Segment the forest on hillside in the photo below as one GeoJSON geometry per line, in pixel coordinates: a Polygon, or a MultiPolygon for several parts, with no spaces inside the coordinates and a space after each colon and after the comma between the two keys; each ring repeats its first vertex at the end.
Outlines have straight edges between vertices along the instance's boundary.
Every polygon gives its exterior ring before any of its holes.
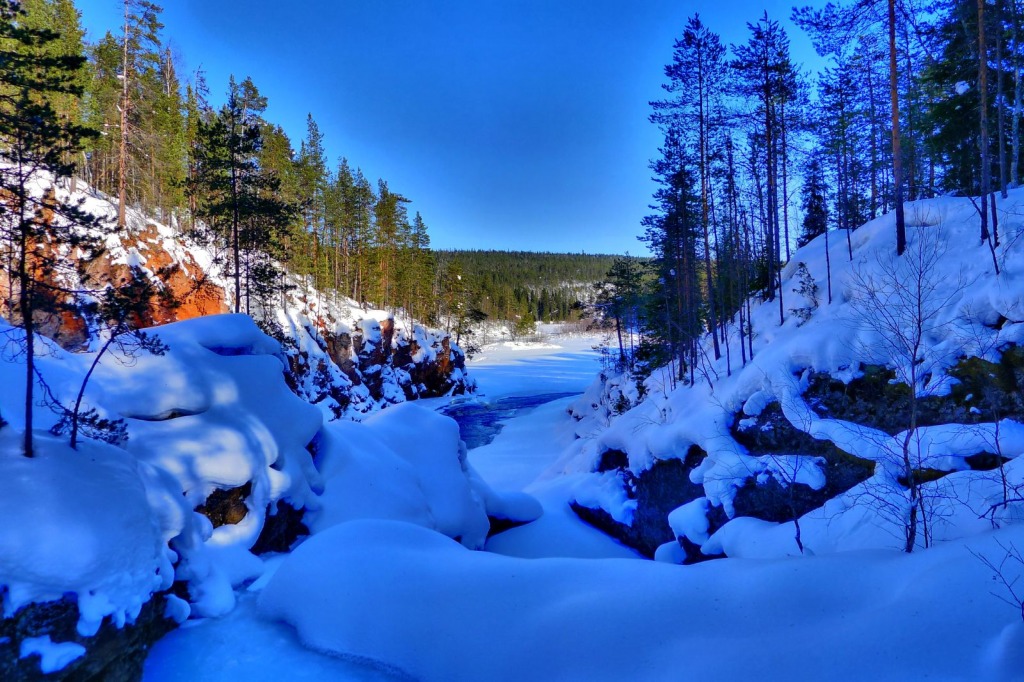
{"type": "MultiPolygon", "coordinates": [[[[649,268],[617,267],[604,307],[619,329],[619,364],[643,375],[655,366],[672,364],[679,381],[691,382],[707,363],[729,353],[745,364],[753,356],[752,305],[757,299],[777,303],[779,321],[796,312],[782,288],[782,273],[796,248],[819,236],[846,243],[848,258],[853,259],[853,230],[889,211],[895,212],[898,254],[907,247],[904,201],[951,194],[973,196],[981,220],[980,241],[994,255],[1001,239],[995,208],[1020,181],[1022,101],[1022,7],[1018,2],[943,0],[925,5],[905,0],[881,2],[851,2],[793,9],[792,19],[810,38],[827,65],[819,73],[808,73],[792,59],[786,28],[765,13],[749,23],[746,43],[728,45],[695,14],[683,28],[664,71],[663,98],[652,102],[650,119],[662,133],[663,143],[651,166],[659,185],[642,237],[654,255],[649,268]],[[701,358],[698,340],[710,331],[714,358],[701,358]],[[739,347],[729,347],[728,326],[743,330],[739,347]]],[[[807,283],[809,299],[832,302],[831,274],[823,292],[807,283]]]]}
{"type": "Polygon", "coordinates": [[[617,257],[612,255],[483,250],[439,250],[434,253],[438,262],[457,269],[455,274],[467,280],[467,295],[471,304],[493,320],[564,321],[578,318],[587,313],[586,306],[594,301],[597,293],[596,285],[605,279],[617,257]]]}
{"type": "MultiPolygon", "coordinates": [[[[88,43],[73,0],[26,0],[4,3],[4,30],[0,43],[17,67],[33,73],[29,97],[42,99],[62,131],[30,144],[60,146],[59,157],[35,165],[114,197],[119,205],[117,229],[124,230],[126,207],[137,208],[219,252],[218,273],[233,282],[234,310],[259,315],[286,287],[286,271],[304,277],[316,289],[437,323],[459,312],[447,306],[463,289],[434,258],[424,217],[408,209],[411,200],[383,179],[372,180],[347,159],[327,160],[323,135],[312,113],[308,116],[304,139],[291,140],[280,125],[267,117],[268,101],[250,77],[231,78],[228,83],[208,84],[204,72],[179,73],[181,57],[163,35],[160,6],[147,0],[125,0],[123,29],[88,43]],[[211,105],[211,88],[224,93],[221,106],[211,105]]],[[[3,131],[2,150],[8,156],[17,148],[20,129],[13,123],[3,131]]],[[[24,76],[9,68],[4,75],[5,93],[24,85],[24,76]]],[[[25,117],[23,104],[7,98],[8,115],[25,117]]]]}

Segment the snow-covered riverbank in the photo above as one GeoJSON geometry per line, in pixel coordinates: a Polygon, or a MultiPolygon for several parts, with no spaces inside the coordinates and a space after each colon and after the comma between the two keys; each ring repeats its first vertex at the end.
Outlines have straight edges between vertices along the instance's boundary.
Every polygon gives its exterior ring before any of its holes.
{"type": "MultiPolygon", "coordinates": [[[[262,567],[253,570],[263,576],[239,592],[237,609],[222,619],[191,620],[156,644],[146,664],[146,682],[221,680],[230,677],[277,682],[283,679],[322,679],[368,681],[403,679],[406,674],[382,661],[367,660],[357,653],[351,656],[319,651],[303,646],[293,627],[264,615],[257,607],[258,596],[285,558],[279,555],[263,561],[262,567]]],[[[502,343],[487,347],[469,369],[480,383],[481,397],[468,399],[481,405],[503,398],[561,392],[578,395],[592,380],[599,367],[593,347],[600,338],[574,336],[536,344],[502,343]]],[[[504,491],[521,490],[547,470],[573,436],[565,409],[571,396],[516,414],[490,445],[473,451],[469,459],[487,481],[494,477],[494,487],[504,491]]],[[[491,539],[497,553],[553,555],[561,548],[577,547],[577,555],[634,554],[578,520],[566,506],[570,491],[563,487],[550,492],[536,492],[546,509],[544,517],[533,524],[512,530],[491,539]]],[[[422,403],[440,409],[449,399],[432,399],[422,403]]],[[[374,607],[387,612],[394,606],[385,600],[374,607]]]]}
{"type": "MultiPolygon", "coordinates": [[[[525,490],[540,499],[546,513],[537,521],[490,538],[484,552],[472,551],[433,531],[403,522],[372,520],[346,522],[313,536],[287,558],[274,560],[235,613],[222,621],[201,621],[172,634],[154,648],[146,680],[301,679],[304,674],[354,680],[555,680],[798,679],[1015,679],[1024,664],[1024,629],[1011,608],[992,595],[992,574],[970,551],[996,556],[998,540],[1024,546],[1024,528],[1012,528],[908,556],[897,552],[859,551],[827,556],[756,560],[725,559],[689,567],[646,561],[578,520],[567,507],[575,478],[561,474],[559,458],[574,443],[573,422],[564,410],[571,398],[550,402],[510,419],[492,443],[469,452],[469,462],[495,489],[525,490]]],[[[474,369],[484,394],[498,396],[569,385],[594,358],[562,348],[506,349],[486,351],[474,369]]]]}

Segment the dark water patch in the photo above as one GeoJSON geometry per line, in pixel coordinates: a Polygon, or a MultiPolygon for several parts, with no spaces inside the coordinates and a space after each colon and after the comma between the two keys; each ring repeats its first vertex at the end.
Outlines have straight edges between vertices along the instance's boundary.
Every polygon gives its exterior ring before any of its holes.
{"type": "Polygon", "coordinates": [[[462,402],[442,408],[442,413],[453,418],[458,423],[462,440],[466,443],[468,450],[491,443],[501,430],[505,421],[524,414],[543,404],[578,394],[573,392],[563,392],[502,398],[491,402],[462,402]]]}

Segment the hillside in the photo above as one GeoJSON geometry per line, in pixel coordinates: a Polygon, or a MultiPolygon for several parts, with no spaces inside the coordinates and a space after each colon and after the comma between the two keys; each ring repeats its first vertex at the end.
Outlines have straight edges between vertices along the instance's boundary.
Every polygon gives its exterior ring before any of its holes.
{"type": "Polygon", "coordinates": [[[1019,517],[1024,438],[1020,344],[1024,339],[1024,254],[1021,240],[1024,193],[1017,189],[1000,206],[1001,245],[992,252],[979,239],[979,218],[969,198],[945,198],[907,203],[908,250],[897,257],[893,215],[881,217],[852,232],[852,258],[845,240],[833,236],[827,248],[824,234],[796,252],[783,273],[784,321],[779,323],[779,302],[766,301],[754,308],[752,342],[731,325],[719,360],[705,337],[693,385],[677,380],[667,367],[646,380],[644,399],[627,377],[605,375],[572,409],[580,434],[588,434],[565,465],[568,470],[592,472],[592,484],[577,491],[576,508],[581,515],[648,554],[688,563],[714,557],[816,555],[864,547],[921,549],[1014,523],[1019,517]],[[739,352],[741,342],[751,346],[748,355],[739,352]]]}
{"type": "Polygon", "coordinates": [[[580,318],[581,313],[579,304],[593,302],[594,284],[605,279],[617,256],[613,255],[481,250],[451,251],[436,251],[437,260],[444,263],[457,263],[480,310],[495,320],[515,320],[517,316],[526,316],[535,321],[563,321],[580,318]]]}
{"type": "MultiPolygon", "coordinates": [[[[278,295],[251,304],[252,316],[262,328],[281,342],[288,364],[288,380],[298,394],[320,407],[330,419],[363,414],[403,400],[470,391],[473,385],[464,374],[464,353],[444,332],[435,332],[406,317],[397,319],[391,312],[365,307],[348,298],[314,289],[311,280],[285,272],[278,295]]],[[[231,311],[232,285],[225,276],[224,254],[184,230],[164,224],[136,209],[127,210],[125,230],[113,230],[117,212],[116,201],[78,181],[74,193],[64,181],[53,187],[47,176],[38,178],[33,191],[55,201],[77,206],[99,219],[101,227],[92,229],[99,237],[103,248],[80,268],[72,257],[67,267],[53,271],[53,285],[63,290],[87,292],[78,300],[70,296],[66,302],[82,309],[108,286],[125,286],[139,278],[153,283],[137,323],[143,327],[231,311]]],[[[103,323],[69,309],[57,315],[44,315],[37,320],[38,330],[71,351],[94,347],[103,323]]],[[[0,290],[6,301],[7,279],[2,280],[0,290]]],[[[59,224],[67,221],[57,214],[48,219],[59,224]]],[[[251,306],[246,298],[240,306],[243,311],[251,306]]]]}

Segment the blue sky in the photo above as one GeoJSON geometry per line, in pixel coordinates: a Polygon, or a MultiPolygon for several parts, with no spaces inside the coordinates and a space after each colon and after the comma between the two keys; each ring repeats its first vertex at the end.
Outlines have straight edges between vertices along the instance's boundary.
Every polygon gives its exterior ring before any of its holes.
{"type": "MultiPolygon", "coordinates": [[[[662,97],[663,66],[671,57],[672,43],[695,12],[729,44],[747,41],[746,24],[765,12],[787,25],[797,63],[815,59],[803,33],[787,24],[793,1],[718,0],[711,6],[674,0],[340,0],[280,1],[164,0],[164,38],[181,54],[183,71],[205,70],[214,103],[221,101],[229,75],[250,76],[270,102],[266,118],[283,126],[297,147],[305,132],[306,115],[311,112],[323,132],[330,161],[345,156],[372,180],[382,176],[392,189],[412,199],[411,210],[422,212],[435,248],[487,248],[601,253],[646,252],[637,238],[654,189],[647,163],[656,154],[661,135],[647,120],[650,100],[662,97]]],[[[118,32],[122,8],[117,0],[76,0],[91,40],[108,30],[118,32]]]]}

